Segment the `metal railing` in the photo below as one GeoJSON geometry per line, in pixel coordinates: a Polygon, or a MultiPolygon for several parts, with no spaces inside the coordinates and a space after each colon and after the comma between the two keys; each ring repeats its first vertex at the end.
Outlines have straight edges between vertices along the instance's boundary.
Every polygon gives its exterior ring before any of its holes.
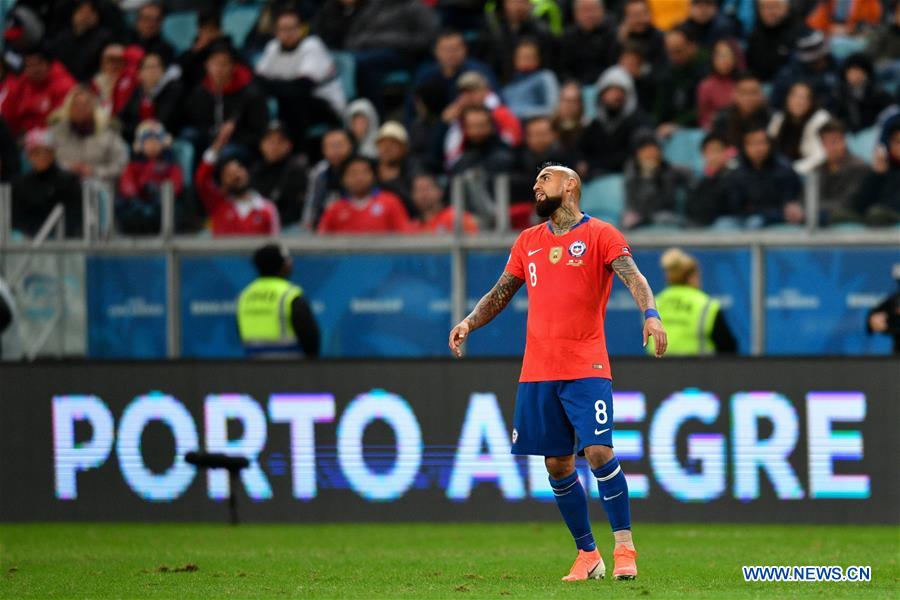
{"type": "MultiPolygon", "coordinates": [[[[167,305],[168,355],[173,358],[179,355],[181,334],[179,317],[180,311],[179,264],[184,256],[235,253],[251,253],[262,244],[275,239],[295,254],[415,253],[448,253],[451,257],[451,312],[454,322],[463,318],[468,310],[466,254],[481,251],[508,251],[518,234],[509,231],[508,222],[497,232],[465,235],[458,217],[453,233],[436,235],[388,235],[319,236],[310,234],[213,238],[174,234],[173,220],[175,199],[171,186],[164,186],[161,235],[146,237],[116,236],[112,221],[111,197],[106,229],[100,226],[104,221],[86,219],[85,235],[80,238],[52,239],[45,235],[38,244],[28,240],[13,241],[9,233],[11,225],[9,187],[0,185],[0,255],[80,252],[93,255],[165,254],[167,264],[167,305]]],[[[791,231],[710,231],[632,232],[627,236],[634,248],[663,248],[674,246],[701,248],[748,248],[751,253],[751,274],[752,354],[761,355],[765,346],[765,250],[771,247],[883,246],[900,244],[900,229],[830,231],[808,228],[791,231]]],[[[451,181],[451,203],[459,217],[464,206],[464,180],[457,178],[451,181]]],[[[502,222],[501,214],[508,215],[508,197],[496,190],[498,223],[502,222]]],[[[85,200],[88,211],[100,210],[100,203],[85,200]]],[[[65,219],[53,209],[58,226],[65,219]]],[[[817,208],[817,202],[807,199],[807,208],[817,208]]],[[[471,290],[477,297],[488,290],[471,290]]],[[[95,193],[86,187],[85,195],[95,193]]]]}

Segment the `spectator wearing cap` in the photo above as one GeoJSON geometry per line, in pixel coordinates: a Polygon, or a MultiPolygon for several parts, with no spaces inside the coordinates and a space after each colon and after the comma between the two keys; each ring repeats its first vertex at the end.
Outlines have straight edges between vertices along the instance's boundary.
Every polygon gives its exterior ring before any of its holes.
{"type": "Polygon", "coordinates": [[[307,174],[306,161],[300,156],[295,155],[293,143],[284,126],[276,121],[270,123],[260,142],[260,158],[252,167],[250,173],[251,187],[277,205],[282,226],[296,223],[301,217],[307,185],[307,174]]]}
{"type": "Polygon", "coordinates": [[[803,35],[805,28],[792,12],[790,0],[756,0],[758,17],[753,30],[747,38],[747,68],[763,81],[768,82],[772,80],[780,68],[787,63],[793,52],[797,39],[803,35]]]}
{"type": "Polygon", "coordinates": [[[114,43],[106,46],[103,51],[100,69],[91,82],[92,87],[97,94],[101,105],[111,116],[118,116],[133,94],[139,83],[137,75],[138,66],[143,55],[143,50],[138,46],[131,46],[127,48],[120,44],[114,43]]]}
{"type": "Polygon", "coordinates": [[[874,154],[871,173],[865,178],[858,192],[855,204],[856,212],[862,215],[865,222],[872,226],[885,226],[900,223],[900,118],[895,116],[887,121],[874,154]]]}
{"type": "Polygon", "coordinates": [[[855,133],[874,125],[879,115],[891,102],[891,96],[879,87],[875,78],[874,67],[868,56],[862,53],[856,53],[846,58],[841,67],[841,80],[830,99],[830,111],[845,124],[849,130],[855,133]]]}
{"type": "Polygon", "coordinates": [[[444,109],[458,97],[457,81],[462,74],[471,71],[477,72],[484,76],[492,90],[498,88],[495,76],[487,65],[469,56],[469,47],[461,32],[453,30],[443,30],[437,37],[433,49],[434,62],[423,66],[415,77],[406,100],[406,118],[409,123],[413,120],[417,112],[429,112],[431,116],[439,118],[444,109]]]}
{"type": "Polygon", "coordinates": [[[515,71],[513,61],[514,50],[522,38],[530,38],[536,40],[542,53],[542,64],[555,67],[556,57],[556,40],[545,23],[532,15],[532,5],[530,0],[504,0],[497,3],[497,10],[487,13],[485,23],[479,35],[480,56],[498,76],[501,84],[506,84],[511,80],[515,71]]]}
{"type": "Polygon", "coordinates": [[[175,223],[177,229],[183,229],[187,216],[183,195],[184,189],[183,173],[179,165],[174,160],[170,152],[171,138],[161,123],[149,119],[138,126],[133,146],[134,153],[132,160],[126,167],[119,180],[115,212],[119,231],[129,234],[157,234],[160,230],[162,207],[162,188],[165,182],[171,182],[175,199],[175,223]]]}
{"type": "Polygon", "coordinates": [[[162,26],[165,16],[165,10],[163,4],[157,0],[153,0],[142,5],[137,11],[132,42],[142,48],[146,54],[158,54],[166,64],[171,64],[175,57],[175,49],[162,37],[162,26]]]}
{"type": "Polygon", "coordinates": [[[520,122],[510,109],[501,102],[500,97],[491,91],[487,80],[479,72],[466,72],[458,79],[459,97],[447,107],[442,115],[442,120],[447,127],[444,139],[444,158],[445,168],[452,168],[462,155],[464,139],[461,118],[462,113],[469,108],[482,107],[487,109],[493,120],[494,128],[501,141],[510,147],[517,147],[522,141],[522,132],[520,122]]]}
{"type": "Polygon", "coordinates": [[[77,174],[83,178],[92,178],[100,180],[114,189],[120,174],[127,164],[129,158],[127,146],[110,121],[109,116],[99,105],[97,97],[91,89],[81,84],[72,89],[60,109],[50,118],[57,159],[62,167],[77,174]]]}
{"type": "Polygon", "coordinates": [[[825,153],[825,160],[816,170],[819,181],[819,206],[825,217],[824,221],[828,224],[860,221],[861,217],[856,211],[854,201],[862,183],[870,172],[869,166],[862,160],[848,151],[846,140],[846,130],[841,121],[832,118],[820,128],[818,133],[825,153]]]}
{"type": "Polygon", "coordinates": [[[661,142],[650,129],[636,132],[632,144],[632,156],[625,168],[625,210],[622,217],[622,228],[631,229],[646,225],[684,225],[684,218],[681,213],[692,184],[692,174],[686,169],[672,165],[663,159],[661,142]]]}
{"type": "Polygon", "coordinates": [[[594,84],[604,70],[615,63],[618,51],[614,21],[606,17],[602,0],[575,0],[572,9],[574,22],[566,28],[560,40],[560,77],[566,79],[576,79],[583,85],[594,84]]]}
{"type": "Polygon", "coordinates": [[[81,82],[87,82],[98,70],[103,49],[114,40],[113,32],[101,24],[98,4],[98,0],[79,0],[75,3],[68,27],[55,36],[51,43],[53,52],[65,66],[75,79],[81,82]]]}
{"type": "Polygon", "coordinates": [[[719,0],[691,0],[688,17],[680,26],[690,38],[696,40],[699,46],[707,51],[711,50],[714,44],[720,40],[727,39],[733,39],[739,37],[739,32],[734,21],[720,12],[719,0]]]}
{"type": "Polygon", "coordinates": [[[738,148],[745,132],[760,127],[766,127],[770,121],[771,115],[761,83],[757,76],[746,73],[737,77],[734,90],[734,100],[730,105],[720,110],[712,122],[712,131],[723,138],[731,146],[738,148]]]}
{"type": "Polygon", "coordinates": [[[206,63],[206,75],[202,82],[189,92],[184,105],[185,125],[182,136],[191,140],[196,148],[201,148],[220,131],[226,122],[234,123],[233,134],[229,137],[232,144],[242,147],[244,152],[254,153],[268,121],[268,110],[265,99],[253,84],[253,75],[250,69],[236,60],[235,51],[227,41],[221,40],[208,47],[206,63]]]}
{"type": "Polygon", "coordinates": [[[297,12],[289,10],[278,14],[275,24],[275,38],[268,42],[255,69],[266,91],[277,100],[279,108],[278,113],[295,143],[305,142],[307,127],[316,124],[336,125],[338,115],[342,114],[347,102],[335,62],[328,49],[318,36],[307,34],[305,25],[297,12]]]}
{"type": "Polygon", "coordinates": [[[322,138],[321,147],[323,157],[309,172],[307,193],[303,211],[302,224],[306,229],[315,230],[326,207],[340,197],[341,187],[341,170],[343,165],[355,152],[354,139],[347,130],[335,128],[325,133],[322,138]]]}
{"type": "Polygon", "coordinates": [[[393,193],[401,199],[409,214],[415,214],[415,208],[412,203],[411,192],[413,166],[409,153],[409,136],[403,125],[396,121],[388,121],[379,128],[375,141],[377,152],[377,164],[376,171],[378,183],[381,188],[393,193]]]}
{"type": "Polygon", "coordinates": [[[813,90],[816,98],[821,101],[826,101],[838,86],[840,79],[836,62],[830,52],[827,38],[819,31],[813,31],[797,40],[795,55],[791,62],[781,68],[774,79],[770,102],[775,109],[783,108],[789,88],[796,82],[803,81],[809,83],[813,90]]]}
{"type": "Polygon", "coordinates": [[[698,113],[697,90],[700,83],[708,73],[706,54],[700,51],[695,41],[680,28],[669,31],[665,34],[665,42],[668,59],[668,65],[660,69],[658,74],[656,99],[654,113],[658,126],[657,133],[665,139],[678,127],[696,127],[698,123],[698,113]]]}
{"type": "Polygon", "coordinates": [[[348,159],[343,165],[341,179],[345,195],[326,209],[316,230],[321,234],[370,234],[407,232],[410,228],[409,217],[403,203],[395,194],[376,187],[375,166],[371,160],[363,156],[356,155],[348,159]]]}
{"type": "Polygon", "coordinates": [[[597,115],[583,131],[577,145],[577,151],[579,156],[578,171],[581,176],[588,179],[612,173],[621,173],[629,156],[629,150],[632,138],[636,131],[649,125],[649,121],[639,107],[633,81],[629,73],[617,65],[606,70],[598,82],[596,99],[597,115]]]}
{"type": "Polygon", "coordinates": [[[732,104],[734,99],[737,75],[744,70],[743,55],[738,43],[732,39],[722,39],[714,43],[712,50],[712,70],[700,83],[697,89],[698,115],[698,124],[705,129],[709,129],[717,113],[732,104]]]}
{"type": "Polygon", "coordinates": [[[272,201],[265,198],[251,187],[249,171],[241,154],[222,154],[235,128],[234,122],[226,122],[208,150],[204,154],[194,178],[196,192],[205,209],[213,236],[240,235],[278,235],[280,231],[280,222],[278,209],[272,201]]]}
{"type": "MultiPolygon", "coordinates": [[[[420,173],[413,178],[412,191],[412,197],[418,217],[414,222],[413,231],[423,233],[448,234],[455,232],[455,210],[451,207],[446,205],[444,198],[444,189],[435,176],[427,173],[420,173]]],[[[464,212],[461,226],[464,233],[470,234],[477,233],[479,229],[477,222],[470,213],[464,212]]]]}
{"type": "MultiPolygon", "coordinates": [[[[751,229],[778,223],[801,224],[805,218],[802,202],[803,184],[787,159],[777,153],[765,129],[761,127],[748,130],[743,135],[737,167],[730,177],[729,212],[727,219],[738,225],[751,229]]],[[[724,225],[724,219],[717,219],[716,225],[724,225]]]]}
{"type": "Polygon", "coordinates": [[[12,228],[28,236],[35,235],[56,205],[61,204],[65,210],[65,229],[67,237],[79,237],[83,236],[82,223],[82,212],[83,208],[81,186],[77,176],[61,168],[57,162],[52,135],[48,129],[32,129],[25,137],[25,152],[31,166],[31,171],[17,177],[12,184],[12,228]]]}
{"type": "Polygon", "coordinates": [[[181,69],[181,80],[186,90],[190,90],[203,81],[207,73],[206,65],[212,48],[228,41],[227,37],[221,27],[221,11],[212,3],[208,3],[197,13],[198,25],[197,34],[191,46],[178,59],[178,63],[181,69]]]}
{"type": "Polygon", "coordinates": [[[291,258],[285,249],[271,243],[258,249],[252,257],[259,277],[243,290],[238,298],[236,314],[238,328],[242,343],[248,355],[255,358],[304,356],[308,358],[318,357],[320,348],[320,334],[314,315],[302,289],[289,280],[293,265],[291,258]]]}
{"type": "Polygon", "coordinates": [[[366,98],[358,98],[349,104],[343,114],[343,125],[353,136],[358,153],[372,159],[377,158],[377,149],[375,145],[375,141],[380,124],[378,113],[372,102],[366,98]]]}
{"type": "Polygon", "coordinates": [[[559,95],[559,84],[554,72],[542,67],[540,51],[535,40],[523,37],[514,50],[514,73],[510,81],[502,88],[501,93],[504,102],[518,119],[523,120],[538,116],[551,116],[558,105],[559,95]]]}
{"type": "Polygon", "coordinates": [[[183,107],[184,89],[180,81],[181,70],[178,65],[167,63],[161,54],[147,53],[140,61],[136,76],[138,82],[119,115],[123,130],[123,135],[127,141],[133,141],[135,131],[139,123],[145,120],[156,120],[163,124],[167,131],[178,131],[183,107]]]}
{"type": "Polygon", "coordinates": [[[360,95],[370,99],[381,112],[383,108],[383,80],[391,71],[412,69],[429,51],[439,26],[435,11],[418,0],[368,0],[363,3],[356,18],[350,23],[345,40],[345,48],[353,53],[360,95]]]}
{"type": "Polygon", "coordinates": [[[75,83],[61,62],[53,60],[47,46],[37,46],[25,51],[23,74],[9,85],[6,97],[3,101],[0,114],[6,120],[14,134],[18,137],[33,129],[46,127],[49,115],[60,106],[75,83]]]}
{"type": "Polygon", "coordinates": [[[648,64],[655,65],[664,64],[667,60],[662,32],[653,25],[651,17],[651,11],[647,0],[625,0],[622,10],[622,20],[617,32],[618,42],[623,45],[630,43],[637,46],[648,64]]]}
{"type": "Polygon", "coordinates": [[[705,136],[701,143],[704,164],[702,174],[688,196],[684,211],[690,225],[709,226],[719,217],[728,213],[730,204],[729,198],[730,190],[729,176],[735,167],[733,163],[734,151],[723,137],[716,133],[710,133],[705,136]]]}
{"type": "Polygon", "coordinates": [[[818,134],[819,130],[831,117],[827,111],[819,107],[810,85],[801,81],[792,85],[788,94],[785,110],[776,112],[769,123],[768,132],[773,139],[777,150],[792,161],[794,170],[801,175],[806,175],[815,169],[825,158],[825,152],[818,134]]]}

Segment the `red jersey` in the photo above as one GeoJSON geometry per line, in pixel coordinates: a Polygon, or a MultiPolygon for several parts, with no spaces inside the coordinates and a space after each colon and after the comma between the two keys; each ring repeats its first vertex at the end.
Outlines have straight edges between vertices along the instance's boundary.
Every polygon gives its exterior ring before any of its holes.
{"type": "Polygon", "coordinates": [[[409,230],[409,217],[400,199],[393,193],[381,190],[377,190],[362,202],[356,202],[343,198],[330,205],[325,211],[317,229],[318,233],[351,233],[362,234],[373,233],[404,232],[409,230]]]}
{"type": "MultiPolygon", "coordinates": [[[[432,233],[451,233],[454,231],[455,219],[455,210],[451,207],[446,207],[431,219],[420,224],[418,231],[432,233]]],[[[478,233],[478,225],[473,216],[467,212],[463,212],[462,228],[465,233],[478,233]]]]}
{"type": "Polygon", "coordinates": [[[239,202],[233,201],[214,181],[213,173],[215,168],[213,163],[204,159],[199,165],[195,175],[195,188],[208,214],[213,236],[226,235],[278,235],[280,231],[280,220],[278,210],[274,203],[254,192],[249,199],[239,202]]]}
{"type": "Polygon", "coordinates": [[[553,235],[548,222],[524,230],[514,244],[505,271],[525,281],[529,298],[526,343],[520,382],[567,380],[594,377],[612,378],[605,340],[604,317],[614,275],[611,263],[620,256],[632,256],[624,236],[612,225],[585,215],[581,222],[565,235],[553,235]]]}

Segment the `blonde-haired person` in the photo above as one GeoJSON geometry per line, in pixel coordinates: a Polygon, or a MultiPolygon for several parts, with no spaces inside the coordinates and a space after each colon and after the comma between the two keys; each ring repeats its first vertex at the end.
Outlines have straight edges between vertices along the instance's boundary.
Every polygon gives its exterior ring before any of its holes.
{"type": "MultiPolygon", "coordinates": [[[[733,354],[737,352],[737,342],[726,321],[719,302],[701,290],[700,268],[696,259],[678,248],[671,248],[662,255],[661,263],[668,285],[656,298],[657,307],[668,332],[668,353],[673,355],[690,356],[700,356],[716,354],[733,354]]],[[[652,340],[645,346],[648,353],[655,354],[652,340]]]]}
{"type": "Polygon", "coordinates": [[[129,155],[125,141],[112,125],[106,112],[99,105],[97,96],[88,86],[77,85],[70,91],[62,105],[49,119],[53,125],[51,131],[53,138],[57,159],[61,167],[79,175],[82,179],[95,178],[114,186],[120,174],[128,163],[129,155]]]}

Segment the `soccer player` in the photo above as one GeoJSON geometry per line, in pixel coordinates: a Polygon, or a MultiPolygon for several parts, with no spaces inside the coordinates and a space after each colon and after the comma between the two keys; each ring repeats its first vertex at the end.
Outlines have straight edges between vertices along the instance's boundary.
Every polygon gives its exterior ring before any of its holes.
{"type": "Polygon", "coordinates": [[[667,340],[649,285],[634,263],[628,243],[617,229],[580,211],[581,179],[572,169],[559,165],[546,165],[539,173],[533,187],[537,214],[550,220],[523,231],[514,244],[505,269],[496,285],[482,298],[471,313],[450,331],[449,346],[460,357],[461,345],[471,332],[485,325],[500,313],[524,283],[529,295],[526,346],[515,408],[512,453],[543,456],[557,505],[575,541],[579,553],[564,582],[605,577],[605,565],[595,543],[589,521],[587,499],[575,469],[575,452],[587,457],[615,538],[613,579],[635,579],[637,554],[632,541],[628,490],[625,476],[612,449],[613,403],[610,366],[604,338],[604,317],[614,271],[629,289],[644,316],[643,343],[653,336],[657,358],[665,353],[667,340]]]}

